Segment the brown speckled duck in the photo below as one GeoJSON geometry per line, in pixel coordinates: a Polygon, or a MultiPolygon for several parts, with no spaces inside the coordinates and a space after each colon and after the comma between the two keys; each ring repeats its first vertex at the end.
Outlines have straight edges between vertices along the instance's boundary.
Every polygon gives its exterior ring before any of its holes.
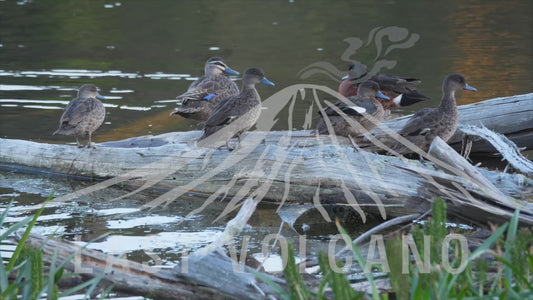
{"type": "Polygon", "coordinates": [[[237,95],[228,98],[219,103],[214,109],[212,114],[205,123],[203,134],[198,141],[198,145],[202,146],[217,147],[218,149],[220,143],[225,143],[229,150],[228,142],[231,138],[236,137],[240,140],[240,136],[254,125],[257,121],[261,112],[261,99],[255,87],[256,84],[261,83],[273,86],[274,84],[267,79],[261,69],[257,68],[250,68],[244,73],[241,93],[237,95]]]}
{"type": "MultiPolygon", "coordinates": [[[[386,111],[377,99],[378,96],[384,99],[389,99],[387,96],[381,93],[379,84],[371,80],[367,80],[359,85],[358,95],[346,98],[354,105],[349,105],[342,101],[338,101],[335,106],[347,115],[346,117],[360,124],[363,128],[358,128],[350,124],[350,122],[330,107],[325,108],[324,112],[329,120],[336,135],[348,137],[353,137],[360,136],[372,129],[377,125],[364,115],[368,115],[380,122],[384,117],[386,111]]],[[[323,115],[317,126],[317,132],[320,134],[329,134],[326,122],[323,115]]]]}
{"type": "Polygon", "coordinates": [[[106,97],[99,95],[96,85],[86,84],[79,89],[77,98],[73,99],[67,106],[61,117],[60,122],[59,129],[54,132],[53,135],[58,134],[73,136],[75,136],[78,147],[85,147],[79,143],[78,137],[89,136],[88,148],[95,148],[91,140],[92,133],[101,126],[105,118],[105,109],[103,103],[99,99],[104,99],[106,97]]]}
{"type": "Polygon", "coordinates": [[[177,99],[182,99],[183,101],[180,107],[171,113],[171,115],[176,114],[186,118],[202,121],[207,120],[216,105],[221,101],[227,98],[238,94],[239,90],[237,85],[231,79],[223,74],[239,75],[239,72],[233,70],[226,64],[222,58],[216,57],[212,57],[206,61],[204,69],[205,74],[197,80],[192,83],[184,94],[177,96],[177,99]]]}
{"type": "MultiPolygon", "coordinates": [[[[421,149],[427,152],[432,141],[437,135],[445,141],[447,141],[452,137],[458,127],[459,117],[459,113],[457,108],[455,95],[456,91],[463,89],[474,91],[478,90],[467,84],[466,80],[462,74],[450,74],[445,79],[442,87],[443,95],[440,106],[433,108],[425,108],[415,113],[398,133],[421,149]]],[[[392,149],[400,154],[412,153],[412,151],[401,143],[397,143],[392,149]]]]}
{"type": "MultiPolygon", "coordinates": [[[[378,97],[378,99],[385,109],[398,106],[408,106],[424,100],[428,100],[429,98],[418,91],[417,88],[421,81],[418,78],[402,77],[378,73],[367,78],[378,83],[383,94],[389,97],[391,101],[378,97]]],[[[359,63],[355,63],[350,66],[347,76],[343,77],[338,89],[339,93],[347,97],[358,95],[357,92],[360,80],[369,76],[366,65],[359,63]]]]}

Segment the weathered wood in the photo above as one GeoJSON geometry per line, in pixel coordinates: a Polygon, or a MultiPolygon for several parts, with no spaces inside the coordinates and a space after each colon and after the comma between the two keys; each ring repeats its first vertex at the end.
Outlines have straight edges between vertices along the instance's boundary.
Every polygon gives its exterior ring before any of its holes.
{"type": "MultiPolygon", "coordinates": [[[[479,186],[487,192],[493,195],[490,204],[481,202],[474,196],[470,196],[468,201],[456,201],[458,198],[450,197],[448,203],[448,211],[451,215],[462,218],[466,220],[485,218],[491,218],[494,213],[503,216],[507,219],[511,218],[515,209],[521,209],[528,217],[533,217],[533,208],[526,202],[521,203],[507,197],[495,186],[481,174],[477,168],[473,166],[465,159],[456,152],[447,144],[441,139],[437,137],[431,145],[428,154],[454,168],[467,176],[471,180],[477,182],[479,186]],[[490,214],[485,213],[486,210],[490,210],[490,214]]],[[[447,168],[446,168],[446,172],[457,173],[447,168]]],[[[462,187],[457,186],[459,191],[462,187]]],[[[493,222],[491,219],[486,221],[493,222]]]]}
{"type": "MultiPolygon", "coordinates": [[[[246,282],[226,281],[223,287],[216,281],[209,282],[205,280],[201,284],[191,279],[206,275],[201,273],[197,274],[194,272],[203,271],[191,266],[185,270],[186,276],[177,276],[175,270],[153,267],[117,257],[113,255],[89,249],[85,249],[80,246],[54,238],[31,234],[27,242],[28,245],[34,247],[42,247],[44,260],[50,263],[54,261],[58,264],[67,261],[65,269],[90,277],[96,277],[104,274],[103,278],[105,282],[113,284],[115,290],[125,292],[132,295],[139,295],[156,299],[265,299],[265,294],[261,294],[252,286],[246,284],[246,282]]],[[[217,271],[217,265],[228,265],[227,261],[212,255],[205,260],[211,264],[212,279],[218,272],[219,276],[223,276],[222,271],[217,271]]],[[[258,282],[263,291],[271,291],[267,285],[258,282]]],[[[250,276],[254,278],[252,274],[243,271],[240,276],[250,276]]]]}
{"type": "Polygon", "coordinates": [[[506,137],[503,135],[490,130],[483,126],[462,125],[459,129],[469,136],[478,136],[491,143],[496,150],[502,155],[505,160],[517,170],[529,176],[533,176],[533,163],[522,155],[516,145],[506,137]]]}
{"type": "MultiPolygon", "coordinates": [[[[104,178],[112,178],[57,199],[58,201],[75,199],[82,195],[120,183],[133,183],[141,186],[136,192],[154,186],[169,188],[167,192],[147,204],[148,207],[168,203],[191,191],[210,195],[206,202],[214,201],[218,196],[232,197],[234,202],[251,196],[281,204],[288,203],[313,203],[327,221],[331,219],[320,204],[331,203],[348,205],[356,211],[364,223],[368,214],[380,216],[384,219],[414,213],[423,213],[431,207],[428,200],[440,197],[457,201],[469,201],[473,197],[479,201],[493,201],[500,197],[469,175],[452,168],[452,174],[443,162],[423,163],[361,151],[354,151],[349,139],[333,136],[316,136],[307,131],[289,131],[267,132],[258,130],[245,135],[239,148],[233,152],[196,147],[194,142],[201,134],[197,131],[165,134],[153,137],[141,137],[118,142],[105,143],[96,149],[79,149],[73,146],[47,144],[16,140],[0,140],[0,164],[22,165],[63,174],[104,178]]],[[[478,169],[481,174],[508,197],[523,199],[531,195],[532,180],[520,175],[505,174],[478,169]]],[[[531,94],[518,97],[490,100],[491,105],[476,104],[483,113],[473,113],[471,108],[461,108],[463,119],[469,116],[471,122],[478,122],[490,105],[507,106],[508,102],[531,103],[531,94]]],[[[521,122],[524,108],[517,110],[515,105],[511,105],[512,122],[507,122],[507,127],[512,128],[518,127],[520,132],[531,130],[532,122],[521,122]]],[[[480,218],[474,221],[484,223],[489,219],[495,222],[505,222],[508,216],[495,214],[491,218],[480,218]]],[[[528,215],[524,215],[523,223],[533,222],[528,215]]]]}

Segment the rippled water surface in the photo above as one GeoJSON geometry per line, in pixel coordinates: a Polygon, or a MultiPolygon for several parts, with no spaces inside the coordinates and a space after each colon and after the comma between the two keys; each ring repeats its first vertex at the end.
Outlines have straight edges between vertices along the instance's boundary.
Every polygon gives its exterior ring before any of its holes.
{"type": "MultiPolygon", "coordinates": [[[[465,74],[470,84],[478,88],[479,92],[466,94],[459,102],[468,103],[496,97],[531,92],[533,85],[533,26],[531,1],[448,1],[444,3],[413,1],[408,5],[399,2],[329,1],[154,1],[102,2],[0,1],[0,136],[59,143],[70,142],[68,137],[50,135],[56,128],[63,107],[75,96],[77,87],[85,83],[95,83],[108,98],[106,123],[95,133],[95,141],[99,142],[149,134],[197,129],[196,123],[181,118],[167,116],[177,104],[165,102],[184,92],[191,81],[202,75],[204,61],[211,56],[222,56],[232,68],[242,72],[250,66],[262,67],[276,87],[260,86],[259,91],[264,99],[287,86],[299,83],[314,83],[336,88],[338,81],[335,72],[344,72],[351,61],[362,61],[371,68],[385,61],[392,62],[392,68],[380,68],[383,73],[420,77],[423,82],[420,89],[433,100],[404,109],[405,113],[439,103],[441,82],[447,73],[456,72],[465,74]],[[300,72],[310,65],[319,62],[329,66],[310,74],[300,72]],[[418,37],[414,43],[404,43],[414,36],[418,37]],[[405,31],[386,31],[394,26],[405,31]]],[[[304,124],[304,111],[311,104],[301,100],[296,106],[293,115],[296,124],[304,124]]],[[[287,122],[276,123],[276,129],[286,129],[287,122]]],[[[280,117],[287,118],[285,109],[280,117]]]]}
{"type": "MultiPolygon", "coordinates": [[[[421,91],[433,99],[399,111],[408,114],[424,106],[438,106],[442,79],[450,72],[464,73],[470,85],[479,89],[478,93],[463,93],[460,104],[470,103],[496,97],[527,93],[533,91],[533,1],[506,1],[400,1],[159,1],[0,1],[0,137],[64,144],[75,142],[71,137],[51,135],[57,127],[62,110],[75,95],[78,87],[86,83],[95,83],[105,97],[106,121],[93,135],[93,141],[101,142],[151,134],[199,129],[197,123],[178,117],[168,117],[175,106],[175,96],[185,91],[190,83],[202,75],[204,61],[211,56],[222,56],[232,68],[241,72],[252,66],[261,67],[276,87],[258,86],[263,100],[289,85],[305,83],[321,84],[335,89],[350,63],[360,61],[385,73],[422,78],[421,91]]],[[[106,232],[112,232],[108,238],[94,243],[92,247],[113,253],[124,253],[138,260],[150,259],[149,253],[155,253],[171,264],[184,250],[208,244],[231,216],[216,222],[211,222],[223,209],[223,203],[214,204],[200,215],[187,217],[188,213],[202,204],[203,198],[188,196],[172,204],[170,208],[140,211],[139,206],[156,196],[147,194],[118,201],[109,200],[127,192],[118,188],[107,190],[101,195],[47,208],[36,230],[41,233],[59,233],[70,239],[88,241],[106,232]]],[[[9,217],[11,223],[28,214],[53,192],[62,195],[94,183],[1,171],[0,184],[1,209],[12,199],[16,204],[9,217]]],[[[277,232],[280,221],[273,208],[260,208],[252,220],[253,246],[259,248],[263,234],[277,232]]],[[[292,116],[296,129],[302,129],[310,102],[297,101],[292,116]]],[[[275,129],[287,129],[288,107],[280,113],[275,129]]],[[[291,235],[291,231],[285,227],[284,234],[291,235]]]]}

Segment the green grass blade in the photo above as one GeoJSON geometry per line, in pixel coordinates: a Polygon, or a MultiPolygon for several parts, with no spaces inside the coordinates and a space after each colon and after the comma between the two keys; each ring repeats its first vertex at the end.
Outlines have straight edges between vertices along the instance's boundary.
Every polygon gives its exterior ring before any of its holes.
{"type": "Polygon", "coordinates": [[[36,213],[32,219],[17,246],[11,259],[6,268],[8,272],[9,271],[14,267],[15,262],[20,254],[24,245],[25,245],[27,240],[28,240],[30,233],[32,229],[35,225],[38,219],[44,210],[45,207],[48,202],[52,199],[53,199],[53,193],[43,204],[42,206],[36,213]]]}
{"type": "Polygon", "coordinates": [[[529,290],[533,290],[533,285],[516,267],[516,266],[506,259],[502,257],[496,256],[496,260],[500,261],[514,272],[514,276],[521,281],[527,286],[529,290]]]}
{"type": "Polygon", "coordinates": [[[25,226],[31,221],[33,217],[31,216],[30,216],[26,218],[9,227],[6,231],[1,234],[0,235],[0,240],[5,240],[15,232],[25,226]]]}
{"type": "Polygon", "coordinates": [[[398,255],[397,251],[402,248],[402,238],[399,234],[387,241],[386,246],[386,251],[390,269],[389,277],[392,287],[397,299],[408,299],[409,295],[409,291],[411,287],[410,276],[402,273],[402,269],[403,259],[401,255],[398,255]]]}
{"type": "MultiPolygon", "coordinates": [[[[319,255],[319,262],[321,270],[324,275],[321,285],[326,281],[329,282],[329,285],[332,289],[336,299],[358,299],[362,298],[364,294],[357,293],[351,286],[345,274],[341,272],[335,272],[331,267],[330,263],[336,263],[335,261],[331,262],[329,257],[326,253],[322,252],[319,255]]],[[[322,294],[325,289],[322,289],[322,294]]]]}
{"type": "Polygon", "coordinates": [[[266,275],[260,272],[253,270],[250,271],[259,279],[264,282],[269,286],[274,289],[274,290],[278,295],[280,297],[284,300],[291,300],[291,298],[290,294],[277,283],[275,282],[270,278],[266,275]]]}
{"type": "Polygon", "coordinates": [[[57,248],[54,252],[54,254],[50,263],[50,267],[48,276],[48,280],[47,285],[45,288],[47,291],[47,298],[48,300],[57,299],[58,297],[58,292],[56,284],[56,278],[57,268],[56,264],[58,253],[57,248]]]}
{"type": "MultiPolygon", "coordinates": [[[[518,227],[519,213],[520,213],[518,209],[516,209],[512,218],[510,224],[508,228],[506,242],[506,250],[504,256],[507,261],[512,261],[512,255],[515,249],[513,249],[516,245],[515,241],[517,233],[518,227]]],[[[505,276],[508,281],[512,283],[513,273],[513,269],[507,267],[505,271],[505,276]]]]}
{"type": "Polygon", "coordinates": [[[59,294],[59,297],[66,297],[71,295],[77,293],[87,287],[91,287],[87,290],[86,295],[90,295],[94,290],[101,280],[104,278],[105,274],[103,273],[98,276],[91,279],[81,284],[71,288],[64,291],[59,294]]]}
{"type": "Polygon", "coordinates": [[[323,277],[318,290],[318,300],[324,300],[329,299],[324,296],[324,294],[326,289],[329,285],[329,276],[331,276],[332,275],[328,272],[325,272],[324,269],[321,268],[322,274],[323,272],[323,277]]]}
{"type": "MultiPolygon", "coordinates": [[[[4,264],[2,260],[2,263],[0,263],[0,292],[3,291],[4,291],[8,288],[9,284],[9,274],[6,269],[4,264]]],[[[2,259],[1,255],[0,254],[0,259],[2,259]]]]}
{"type": "Polygon", "coordinates": [[[114,285],[112,284],[110,285],[102,292],[100,298],[98,299],[104,299],[109,298],[109,295],[110,293],[114,287],[114,285]]]}
{"type": "MultiPolygon", "coordinates": [[[[366,264],[366,259],[362,255],[358,247],[354,245],[347,232],[342,226],[339,219],[337,217],[336,222],[337,229],[340,233],[345,241],[346,245],[351,245],[352,250],[355,255],[355,257],[362,269],[364,269],[366,264]]],[[[370,284],[372,288],[372,298],[375,300],[379,300],[379,292],[377,287],[373,279],[372,273],[367,273],[363,272],[365,276],[370,284]]]]}
{"type": "Polygon", "coordinates": [[[13,201],[10,201],[5,209],[0,216],[0,229],[3,225],[8,212],[13,205],[13,201]]]}
{"type": "Polygon", "coordinates": [[[292,243],[288,242],[288,252],[286,266],[283,272],[286,280],[290,288],[291,292],[291,299],[312,299],[311,293],[307,287],[300,273],[295,261],[295,254],[294,249],[292,243]]]}
{"type": "Polygon", "coordinates": [[[103,273],[98,276],[94,278],[91,280],[89,281],[92,281],[90,285],[88,285],[89,287],[86,292],[85,295],[85,296],[87,299],[91,299],[93,293],[98,286],[99,284],[105,276],[105,273],[103,273]]]}
{"type": "Polygon", "coordinates": [[[494,233],[480,246],[468,257],[468,261],[470,262],[477,258],[486,252],[490,250],[491,246],[501,237],[509,225],[507,223],[503,225],[494,233]]]}

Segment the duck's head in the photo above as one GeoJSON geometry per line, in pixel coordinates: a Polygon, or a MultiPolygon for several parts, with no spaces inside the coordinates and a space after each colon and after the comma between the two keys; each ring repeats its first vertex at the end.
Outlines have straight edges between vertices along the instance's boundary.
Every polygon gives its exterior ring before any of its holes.
{"type": "Polygon", "coordinates": [[[218,57],[212,57],[207,60],[205,66],[205,74],[215,75],[223,73],[226,73],[232,75],[239,75],[239,72],[236,71],[232,69],[226,64],[222,58],[218,57]]]}
{"type": "Polygon", "coordinates": [[[86,84],[82,86],[81,86],[79,90],[78,91],[78,98],[83,98],[81,99],[90,98],[96,98],[104,100],[105,98],[104,96],[100,95],[96,86],[92,84],[86,84]]]}
{"type": "Polygon", "coordinates": [[[390,98],[382,93],[380,90],[379,84],[377,82],[370,80],[366,80],[359,85],[358,90],[358,95],[361,95],[362,97],[369,98],[374,98],[379,97],[388,100],[390,100],[390,98]]]}
{"type": "Polygon", "coordinates": [[[473,91],[477,91],[477,89],[469,85],[468,84],[464,76],[460,74],[452,74],[448,75],[444,82],[443,87],[444,91],[455,91],[463,89],[473,91]]]}
{"type": "Polygon", "coordinates": [[[252,84],[263,83],[272,86],[276,85],[275,84],[267,79],[264,74],[263,70],[259,68],[250,68],[245,71],[244,75],[243,80],[245,84],[252,84]]]}
{"type": "Polygon", "coordinates": [[[348,72],[348,75],[344,76],[341,80],[346,80],[348,79],[353,80],[357,80],[362,78],[368,74],[367,66],[359,62],[350,65],[348,72]]]}

